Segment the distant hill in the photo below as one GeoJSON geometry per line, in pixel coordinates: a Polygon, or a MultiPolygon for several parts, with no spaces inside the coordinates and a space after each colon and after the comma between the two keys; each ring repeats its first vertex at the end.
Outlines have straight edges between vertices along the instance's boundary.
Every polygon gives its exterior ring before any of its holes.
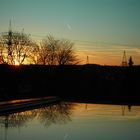
{"type": "Polygon", "coordinates": [[[114,99],[119,99],[138,100],[140,96],[139,92],[140,74],[140,66],[127,67],[113,66],[109,66],[93,65],[89,64],[87,65],[75,65],[55,66],[33,65],[9,66],[11,65],[0,65],[0,98],[3,99],[20,98],[37,97],[50,95],[67,96],[87,97],[109,99],[107,98],[114,99]]]}

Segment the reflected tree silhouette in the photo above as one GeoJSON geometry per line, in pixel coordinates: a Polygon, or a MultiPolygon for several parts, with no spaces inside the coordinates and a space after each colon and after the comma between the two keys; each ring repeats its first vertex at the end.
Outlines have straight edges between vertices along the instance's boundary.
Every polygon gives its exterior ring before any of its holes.
{"type": "Polygon", "coordinates": [[[14,113],[9,115],[3,116],[0,117],[0,125],[3,127],[7,128],[11,127],[9,128],[15,127],[19,127],[24,126],[27,122],[31,120],[37,115],[37,111],[35,110],[31,110],[33,111],[27,111],[18,113],[14,113]]]}
{"type": "Polygon", "coordinates": [[[50,126],[52,124],[57,124],[55,123],[62,124],[66,123],[70,121],[71,121],[71,116],[74,104],[71,103],[61,102],[60,103],[49,107],[45,107],[40,109],[39,112],[38,118],[42,124],[43,123],[46,126],[50,126]]]}
{"type": "Polygon", "coordinates": [[[71,103],[61,102],[58,104],[49,106],[38,109],[16,113],[10,114],[4,116],[0,116],[0,127],[4,127],[4,139],[7,140],[8,133],[8,129],[11,128],[15,128],[19,129],[21,127],[26,126],[27,122],[28,122],[34,119],[35,118],[37,118],[40,122],[42,124],[46,127],[48,127],[53,124],[59,123],[60,124],[67,123],[65,122],[71,121],[71,117],[72,111],[74,104],[71,103]]]}
{"type": "Polygon", "coordinates": [[[3,116],[0,116],[0,125],[1,127],[10,128],[17,128],[25,126],[27,123],[28,122],[32,120],[36,117],[40,120],[40,122],[46,126],[48,126],[54,123],[65,123],[69,121],[71,121],[72,108],[73,108],[74,104],[64,102],[60,102],[59,104],[49,106],[38,109],[33,109],[35,110],[28,111],[17,113],[15,113],[3,116]]]}
{"type": "MultiPolygon", "coordinates": [[[[125,116],[125,109],[126,105],[122,105],[121,107],[122,111],[122,116],[125,116]]],[[[128,104],[127,107],[128,107],[128,111],[131,112],[132,107],[133,106],[128,104]]]]}
{"type": "Polygon", "coordinates": [[[37,111],[35,110],[31,110],[33,111],[28,111],[17,113],[10,114],[5,116],[0,116],[0,126],[5,128],[4,133],[4,139],[7,140],[8,132],[8,128],[18,128],[18,129],[23,126],[25,126],[27,122],[31,120],[37,115],[37,111]]]}

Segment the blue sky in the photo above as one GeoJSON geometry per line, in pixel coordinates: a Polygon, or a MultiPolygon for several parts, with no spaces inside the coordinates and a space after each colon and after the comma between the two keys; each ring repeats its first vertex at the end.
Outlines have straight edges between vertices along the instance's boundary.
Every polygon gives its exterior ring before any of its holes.
{"type": "MultiPolygon", "coordinates": [[[[58,38],[66,38],[75,41],[76,44],[81,45],[81,50],[85,51],[90,50],[96,48],[101,51],[108,52],[108,47],[115,51],[117,45],[119,49],[121,45],[123,50],[127,46],[129,50],[133,49],[137,50],[137,54],[136,58],[137,60],[139,54],[140,42],[140,0],[0,0],[0,32],[5,32],[8,28],[9,20],[12,20],[12,24],[13,30],[18,31],[24,29],[26,33],[30,33],[34,39],[40,39],[49,34],[51,34],[58,38]]],[[[136,63],[140,63],[138,59],[136,63]]],[[[135,55],[134,50],[132,55],[135,55]]],[[[86,52],[85,55],[89,55],[86,52]]],[[[121,60],[117,60],[119,61],[115,63],[117,63],[121,60]]]]}

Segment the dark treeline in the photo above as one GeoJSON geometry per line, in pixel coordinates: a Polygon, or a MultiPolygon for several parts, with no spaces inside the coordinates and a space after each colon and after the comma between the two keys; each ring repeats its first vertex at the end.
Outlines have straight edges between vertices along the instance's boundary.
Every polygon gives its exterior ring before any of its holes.
{"type": "Polygon", "coordinates": [[[140,66],[127,67],[113,66],[88,65],[73,65],[57,66],[35,65],[22,65],[18,66],[4,65],[0,65],[0,96],[1,100],[4,99],[13,99],[24,98],[37,97],[54,95],[71,98],[75,97],[82,98],[90,98],[98,100],[98,99],[103,100],[101,99],[111,100],[115,100],[122,101],[120,100],[140,101],[139,87],[140,79],[140,66]]]}

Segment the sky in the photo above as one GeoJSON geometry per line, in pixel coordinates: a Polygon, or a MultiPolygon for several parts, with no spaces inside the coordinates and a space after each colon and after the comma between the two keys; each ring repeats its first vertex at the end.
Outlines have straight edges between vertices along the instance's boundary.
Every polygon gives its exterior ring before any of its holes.
{"type": "Polygon", "coordinates": [[[74,48],[82,63],[86,63],[87,56],[89,56],[89,63],[93,63],[105,65],[121,65],[124,49],[128,60],[131,55],[135,64],[140,64],[140,6],[140,0],[0,0],[0,33],[4,32],[8,30],[9,23],[10,19],[12,23],[12,29],[15,31],[20,31],[24,28],[25,33],[30,34],[33,39],[38,41],[44,38],[50,34],[57,38],[62,39],[62,38],[70,40],[75,43],[74,48]]]}

